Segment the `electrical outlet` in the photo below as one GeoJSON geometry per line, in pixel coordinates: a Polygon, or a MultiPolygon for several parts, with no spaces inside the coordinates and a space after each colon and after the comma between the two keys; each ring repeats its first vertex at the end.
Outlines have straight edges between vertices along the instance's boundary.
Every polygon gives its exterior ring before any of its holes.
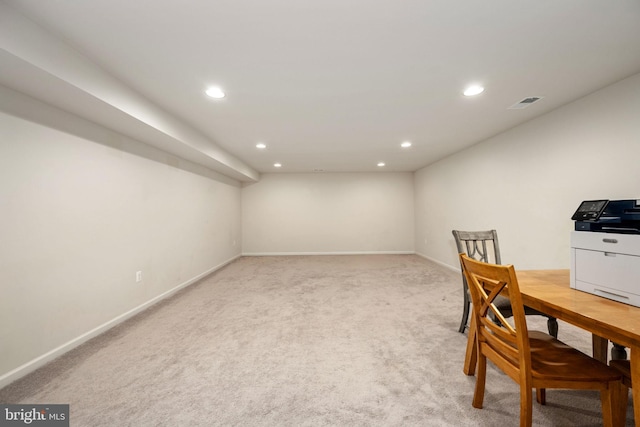
{"type": "Polygon", "coordinates": [[[137,271],[136,274],[136,283],[138,283],[142,281],[142,271],[137,271]]]}

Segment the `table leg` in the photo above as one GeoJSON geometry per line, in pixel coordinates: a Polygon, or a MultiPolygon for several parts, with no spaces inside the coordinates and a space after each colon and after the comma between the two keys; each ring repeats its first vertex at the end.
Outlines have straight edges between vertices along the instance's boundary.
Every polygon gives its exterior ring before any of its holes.
{"type": "Polygon", "coordinates": [[[631,372],[632,394],[633,399],[634,419],[637,426],[640,421],[640,347],[634,347],[630,349],[630,368],[631,372]]]}
{"type": "Polygon", "coordinates": [[[608,363],[608,346],[609,342],[607,338],[603,338],[595,334],[592,334],[592,344],[593,358],[594,358],[606,364],[608,363]]]}
{"type": "Polygon", "coordinates": [[[471,376],[475,375],[475,372],[477,364],[477,354],[476,335],[475,316],[472,314],[468,335],[468,339],[466,349],[464,366],[463,367],[463,371],[466,375],[471,376]]]}

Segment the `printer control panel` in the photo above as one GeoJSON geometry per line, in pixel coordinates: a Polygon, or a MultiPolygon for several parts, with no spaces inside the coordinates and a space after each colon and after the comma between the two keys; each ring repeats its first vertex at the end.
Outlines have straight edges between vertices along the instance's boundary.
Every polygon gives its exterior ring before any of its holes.
{"type": "Polygon", "coordinates": [[[571,219],[577,221],[594,221],[598,219],[604,211],[608,203],[608,200],[592,200],[588,201],[583,201],[573,215],[571,219]]]}

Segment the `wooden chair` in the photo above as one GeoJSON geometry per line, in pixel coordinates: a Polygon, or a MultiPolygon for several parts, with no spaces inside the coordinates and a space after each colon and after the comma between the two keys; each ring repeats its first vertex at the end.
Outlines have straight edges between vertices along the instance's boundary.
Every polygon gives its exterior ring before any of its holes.
{"type": "MultiPolygon", "coordinates": [[[[451,230],[459,253],[465,253],[472,258],[486,263],[493,262],[496,264],[501,264],[500,252],[499,247],[498,238],[496,230],[482,231],[467,231],[451,230]],[[490,253],[494,259],[490,259],[490,253]]],[[[462,277],[463,285],[463,314],[459,328],[459,332],[463,333],[467,327],[471,301],[466,280],[463,273],[462,277]]],[[[557,319],[551,316],[525,306],[525,315],[539,315],[547,317],[547,325],[549,334],[556,338],[558,335],[558,326],[557,319]]],[[[494,302],[505,318],[513,315],[511,309],[509,299],[501,296],[494,302]]]]}
{"type": "Polygon", "coordinates": [[[608,427],[625,424],[619,404],[621,394],[625,389],[621,382],[621,375],[612,368],[559,341],[548,334],[538,331],[528,331],[523,304],[514,267],[510,265],[504,266],[479,262],[462,253],[459,259],[469,287],[474,308],[472,325],[475,329],[477,352],[477,377],[473,402],[473,407],[482,408],[483,403],[488,359],[515,381],[520,387],[520,427],[532,426],[532,388],[537,390],[536,396],[539,403],[546,404],[545,388],[590,389],[600,390],[604,425],[608,427]],[[510,298],[513,315],[513,327],[493,303],[501,292],[510,298]],[[489,313],[494,313],[495,320],[489,319],[489,313]]]}

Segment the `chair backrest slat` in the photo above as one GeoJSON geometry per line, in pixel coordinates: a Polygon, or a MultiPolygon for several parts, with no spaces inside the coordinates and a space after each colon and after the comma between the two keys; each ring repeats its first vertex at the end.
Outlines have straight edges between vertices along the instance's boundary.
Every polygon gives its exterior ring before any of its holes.
{"type": "Polygon", "coordinates": [[[452,230],[456,243],[458,253],[465,253],[471,258],[488,263],[493,261],[497,264],[501,264],[501,260],[498,239],[496,230],[480,231],[468,231],[452,230]],[[492,247],[493,251],[489,251],[492,247]]]}

